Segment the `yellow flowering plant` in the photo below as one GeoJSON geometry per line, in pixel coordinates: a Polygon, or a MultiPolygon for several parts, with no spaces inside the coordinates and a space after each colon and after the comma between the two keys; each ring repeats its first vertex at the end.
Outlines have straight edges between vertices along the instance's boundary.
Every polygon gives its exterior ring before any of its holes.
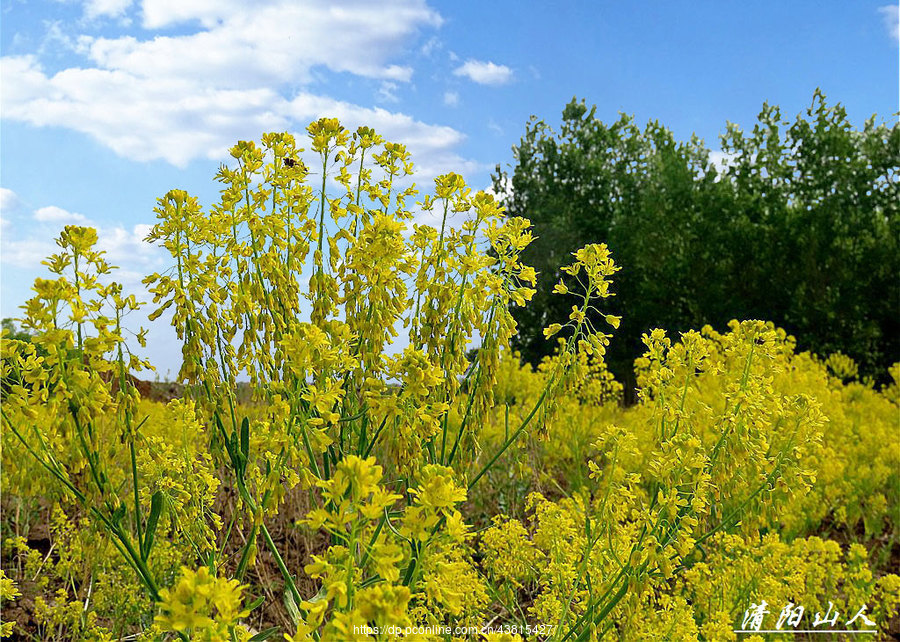
{"type": "MultiPolygon", "coordinates": [[[[736,322],[722,335],[709,328],[672,338],[659,329],[644,336],[646,352],[635,364],[641,400],[631,409],[618,404],[622,389],[605,368],[604,355],[620,319],[602,311],[618,267],[605,244],[586,245],[560,272],[555,291],[575,301],[567,318],[551,320],[543,333],[558,349],[532,372],[508,350],[516,329],[510,309],[529,304],[538,275],[520,257],[534,237],[528,220],[506,216],[493,194],[472,191],[455,172],[438,176],[431,194],[419,195],[408,150],[363,126],[352,133],[332,118],[310,124],[306,151],[290,133],[271,133],[231,148],[232,165],[219,169],[220,200],[205,211],[193,195],[174,189],[159,199],[149,239],[169,252],[172,267],[145,280],[153,299],[152,322],[170,322],[182,344],[181,397],[163,405],[140,398],[132,375],[149,365],[129,352],[127,315],[142,306],[115,282],[92,229],[69,225],[46,264],[56,279],[38,279],[21,321],[34,340],[3,339],[3,492],[17,501],[16,517],[3,522],[18,536],[52,513],[48,552],[23,534],[3,546],[4,568],[34,600],[34,614],[42,635],[88,639],[321,640],[724,639],[745,599],[808,599],[813,604],[879,600],[878,621],[887,623],[897,608],[895,575],[876,576],[888,548],[816,540],[824,524],[896,540],[896,452],[881,452],[870,472],[853,468],[874,449],[859,427],[865,420],[884,438],[897,402],[894,388],[879,391],[858,380],[848,358],[795,355],[791,337],[763,321],[736,322]],[[766,566],[753,547],[822,575],[825,565],[839,565],[842,580],[786,593],[787,578],[766,566]],[[753,571],[773,573],[769,584],[748,585],[753,571]]],[[[19,596],[2,583],[4,601],[19,596]]]]}

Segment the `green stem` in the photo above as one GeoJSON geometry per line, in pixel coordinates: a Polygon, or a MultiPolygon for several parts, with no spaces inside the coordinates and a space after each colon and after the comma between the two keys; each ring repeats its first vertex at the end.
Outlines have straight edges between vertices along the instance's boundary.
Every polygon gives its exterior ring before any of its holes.
{"type": "Polygon", "coordinates": [[[264,524],[260,524],[260,529],[286,584],[291,594],[300,613],[305,616],[307,612],[301,607],[302,599],[294,581],[268,530],[264,524]]]}
{"type": "Polygon", "coordinates": [[[542,405],[556,379],[551,377],[534,406],[528,415],[520,425],[498,450],[469,484],[466,492],[470,492],[477,483],[493,466],[502,454],[517,440],[519,436],[528,426],[534,416],[542,405]]]}

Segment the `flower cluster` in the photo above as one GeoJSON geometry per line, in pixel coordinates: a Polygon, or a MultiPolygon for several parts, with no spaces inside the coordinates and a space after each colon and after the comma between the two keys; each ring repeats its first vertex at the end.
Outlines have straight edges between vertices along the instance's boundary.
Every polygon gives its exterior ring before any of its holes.
{"type": "MultiPolygon", "coordinates": [[[[213,642],[235,639],[231,635],[235,630],[234,623],[250,614],[241,607],[243,589],[237,581],[212,576],[205,566],[196,571],[183,567],[173,588],[160,591],[159,612],[156,617],[156,622],[163,630],[189,634],[191,640],[206,640],[213,642]]],[[[238,639],[247,640],[251,636],[240,626],[241,634],[238,639]]]]}

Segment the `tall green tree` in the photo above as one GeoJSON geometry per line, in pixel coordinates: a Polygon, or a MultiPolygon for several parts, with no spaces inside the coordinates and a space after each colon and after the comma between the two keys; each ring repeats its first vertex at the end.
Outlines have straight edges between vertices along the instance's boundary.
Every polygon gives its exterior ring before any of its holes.
{"type": "Polygon", "coordinates": [[[587,242],[607,242],[620,266],[614,312],[624,317],[608,358],[614,373],[627,383],[632,380],[632,360],[641,353],[640,336],[655,326],[678,332],[708,323],[720,328],[733,318],[770,319],[796,336],[801,347],[825,355],[839,350],[859,361],[862,373],[882,379],[890,364],[900,359],[900,128],[870,119],[859,129],[853,126],[841,105],[829,106],[822,92],[815,92],[810,108],[788,123],[777,108],[766,103],[749,133],[730,123],[719,141],[723,162],[714,163],[710,150],[696,137],[679,142],[667,128],[654,120],[641,129],[625,114],[611,124],[602,123],[584,103],[574,100],[565,107],[559,132],[533,117],[515,151],[511,171],[497,170],[493,177],[495,190],[503,194],[508,213],[531,218],[538,238],[522,257],[540,271],[536,305],[514,311],[520,329],[515,346],[534,364],[553,347],[542,336],[542,327],[566,315],[573,302],[550,292],[571,252],[587,242]]]}

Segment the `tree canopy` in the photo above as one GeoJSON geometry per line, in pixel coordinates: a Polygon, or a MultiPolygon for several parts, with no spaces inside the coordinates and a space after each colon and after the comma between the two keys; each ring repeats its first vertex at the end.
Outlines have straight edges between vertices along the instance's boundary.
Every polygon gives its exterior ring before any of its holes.
{"type": "Polygon", "coordinates": [[[572,251],[589,242],[606,242],[622,269],[615,280],[616,297],[606,311],[624,317],[608,357],[614,374],[631,382],[633,359],[641,353],[641,334],[658,326],[677,332],[710,324],[721,329],[731,318],[771,320],[797,337],[799,347],[824,355],[840,351],[858,361],[861,374],[883,379],[890,364],[900,359],[900,247],[900,185],[900,128],[869,118],[860,130],[852,125],[842,105],[829,106],[818,90],[809,108],[788,123],[777,106],[764,105],[750,132],[728,123],[716,155],[696,137],[679,142],[668,128],[653,120],[642,129],[626,114],[610,125],[595,118],[595,109],[573,99],[564,109],[559,132],[533,116],[519,144],[513,148],[515,162],[508,172],[498,167],[492,179],[510,215],[530,218],[537,238],[522,257],[540,272],[535,305],[513,310],[519,329],[515,344],[526,360],[535,363],[553,347],[542,335],[542,327],[566,315],[573,302],[551,291],[572,251]]]}

